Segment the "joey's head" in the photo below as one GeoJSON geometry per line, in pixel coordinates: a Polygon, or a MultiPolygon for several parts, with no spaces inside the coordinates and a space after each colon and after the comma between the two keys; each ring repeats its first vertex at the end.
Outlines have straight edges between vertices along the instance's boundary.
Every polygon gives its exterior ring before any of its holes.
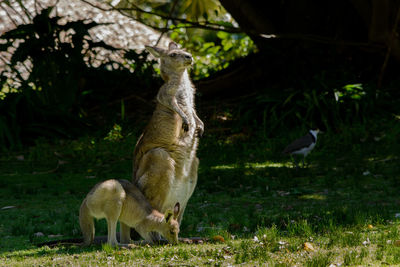
{"type": "Polygon", "coordinates": [[[167,78],[168,74],[175,73],[181,73],[187,68],[193,64],[193,58],[191,54],[179,48],[175,42],[170,42],[168,49],[165,49],[157,47],[150,46],[146,46],[146,50],[150,52],[153,56],[160,59],[160,67],[162,75],[164,80],[167,78]]]}
{"type": "Polygon", "coordinates": [[[163,223],[161,235],[165,237],[168,241],[169,243],[173,244],[177,244],[178,242],[178,235],[180,230],[178,221],[177,220],[180,210],[180,206],[179,202],[177,203],[176,203],[173,210],[167,210],[164,216],[164,223],[163,223]]]}

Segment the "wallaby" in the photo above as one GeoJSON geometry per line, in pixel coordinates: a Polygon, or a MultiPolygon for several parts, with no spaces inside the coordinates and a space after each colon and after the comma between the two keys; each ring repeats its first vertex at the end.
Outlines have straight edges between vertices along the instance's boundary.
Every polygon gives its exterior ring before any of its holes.
{"type": "MultiPolygon", "coordinates": [[[[134,158],[133,181],[143,193],[154,208],[164,213],[167,208],[177,202],[181,203],[181,209],[178,219],[180,223],[188,201],[192,194],[197,182],[197,174],[199,161],[196,155],[198,143],[198,136],[203,135],[204,125],[197,115],[194,106],[194,99],[195,89],[191,81],[187,70],[191,65],[193,61],[191,54],[178,48],[177,43],[171,42],[168,49],[147,46],[146,49],[154,56],[160,59],[161,76],[165,82],[158,91],[156,107],[151,119],[137,143],[134,152],[134,158]]],[[[153,235],[153,239],[159,239],[158,235],[153,235]]],[[[128,226],[121,224],[122,228],[128,226]]]]}
{"type": "MultiPolygon", "coordinates": [[[[100,219],[105,217],[108,227],[108,234],[107,243],[111,245],[118,245],[116,234],[117,221],[135,229],[146,241],[152,242],[149,232],[157,232],[166,238],[170,243],[174,244],[178,243],[179,224],[177,220],[180,209],[180,204],[176,203],[173,210],[168,210],[165,215],[153,208],[139,189],[129,181],[125,180],[116,180],[112,179],[97,184],[88,194],[81,204],[79,218],[80,225],[83,236],[83,245],[90,245],[93,241],[95,233],[94,222],[94,218],[100,219]]],[[[125,228],[121,228],[121,236],[129,236],[129,233],[124,233],[125,228]]],[[[126,238],[120,243],[129,243],[131,238],[126,238]]]]}

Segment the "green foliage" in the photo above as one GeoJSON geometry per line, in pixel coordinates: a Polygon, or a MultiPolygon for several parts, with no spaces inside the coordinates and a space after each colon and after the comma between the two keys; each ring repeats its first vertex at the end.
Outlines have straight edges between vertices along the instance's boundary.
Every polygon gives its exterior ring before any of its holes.
{"type": "Polygon", "coordinates": [[[179,43],[193,54],[195,58],[195,62],[192,73],[194,79],[200,79],[205,78],[228,67],[233,60],[246,56],[256,51],[256,47],[252,40],[246,34],[233,34],[221,31],[215,32],[205,32],[201,30],[188,30],[182,27],[184,25],[170,26],[173,31],[170,35],[170,38],[179,43]]]}
{"type": "Polygon", "coordinates": [[[121,133],[122,129],[122,127],[120,125],[116,124],[114,124],[113,128],[112,128],[104,139],[105,140],[111,141],[113,142],[118,141],[122,139],[123,139],[123,137],[121,133]]]}
{"type": "MultiPolygon", "coordinates": [[[[0,48],[1,52],[12,51],[10,62],[0,74],[0,85],[2,89],[0,104],[0,147],[20,147],[24,143],[30,143],[38,136],[52,137],[56,136],[69,137],[80,135],[87,129],[90,122],[86,111],[94,105],[104,105],[117,97],[111,88],[123,87],[129,89],[125,83],[135,84],[138,90],[154,82],[152,66],[155,62],[147,61],[147,52],[137,53],[133,51],[125,51],[125,62],[102,61],[99,66],[92,66],[93,59],[102,48],[112,53],[118,51],[101,41],[93,41],[89,34],[89,30],[100,25],[94,22],[75,21],[59,24],[60,16],[50,17],[52,7],[42,10],[40,14],[33,18],[32,23],[21,25],[3,34],[0,38],[3,42],[0,48]]],[[[125,117],[125,108],[122,103],[120,112],[122,121],[125,117]]]]}
{"type": "Polygon", "coordinates": [[[214,0],[186,0],[188,1],[183,1],[182,8],[182,9],[187,15],[188,19],[190,19],[196,21],[200,19],[206,20],[209,18],[214,18],[220,14],[224,12],[223,8],[219,2],[220,1],[214,0]]]}
{"type": "Polygon", "coordinates": [[[390,116],[390,108],[388,105],[386,109],[380,108],[387,100],[387,96],[375,93],[374,86],[367,84],[346,84],[337,89],[332,81],[326,80],[321,80],[316,83],[308,81],[304,81],[305,85],[294,88],[261,90],[257,95],[242,99],[231,115],[234,118],[239,118],[234,125],[238,131],[247,127],[262,130],[266,136],[286,128],[290,125],[291,130],[295,125],[308,129],[317,127],[323,130],[335,130],[340,131],[342,128],[355,123],[365,123],[377,117],[386,117],[390,116]]]}

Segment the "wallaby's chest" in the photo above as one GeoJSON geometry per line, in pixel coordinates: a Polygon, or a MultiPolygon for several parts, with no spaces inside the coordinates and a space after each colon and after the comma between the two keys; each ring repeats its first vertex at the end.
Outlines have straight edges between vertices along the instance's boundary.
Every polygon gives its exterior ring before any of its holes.
{"type": "Polygon", "coordinates": [[[175,179],[173,183],[171,185],[165,200],[162,209],[164,213],[166,209],[173,207],[177,202],[181,203],[181,205],[186,205],[191,194],[192,186],[189,181],[177,179],[175,179]]]}
{"type": "Polygon", "coordinates": [[[176,94],[176,98],[178,103],[183,109],[186,108],[190,109],[193,108],[193,98],[194,98],[193,94],[193,90],[191,87],[184,84],[181,85],[180,84],[176,94]]]}

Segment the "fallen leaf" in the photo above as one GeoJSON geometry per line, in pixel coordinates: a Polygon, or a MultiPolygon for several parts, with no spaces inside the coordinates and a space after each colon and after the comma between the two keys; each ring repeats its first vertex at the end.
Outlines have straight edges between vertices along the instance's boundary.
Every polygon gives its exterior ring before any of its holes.
{"type": "Polygon", "coordinates": [[[64,235],[58,234],[54,235],[48,235],[48,238],[54,238],[61,237],[64,235]]]}
{"type": "Polygon", "coordinates": [[[309,251],[315,251],[315,249],[313,245],[309,242],[305,242],[303,246],[304,248],[304,250],[309,251]]]}
{"type": "Polygon", "coordinates": [[[396,240],[395,242],[394,240],[394,245],[398,247],[400,247],[400,240],[396,240]]]}
{"type": "Polygon", "coordinates": [[[368,227],[368,229],[373,229],[374,228],[373,225],[369,224],[368,227]]]}
{"type": "Polygon", "coordinates": [[[128,244],[128,248],[132,249],[137,247],[137,245],[133,244],[128,244]]]}
{"type": "Polygon", "coordinates": [[[366,240],[361,243],[365,246],[370,244],[371,243],[368,237],[367,240],[366,240]]]}
{"type": "Polygon", "coordinates": [[[37,237],[42,237],[45,235],[41,232],[36,232],[38,233],[34,233],[34,236],[37,237]]]}
{"type": "Polygon", "coordinates": [[[15,206],[4,206],[6,207],[2,207],[1,210],[12,209],[17,207],[15,206]]]}
{"type": "Polygon", "coordinates": [[[213,236],[213,241],[218,242],[224,243],[225,241],[223,237],[219,235],[213,236]]]}

